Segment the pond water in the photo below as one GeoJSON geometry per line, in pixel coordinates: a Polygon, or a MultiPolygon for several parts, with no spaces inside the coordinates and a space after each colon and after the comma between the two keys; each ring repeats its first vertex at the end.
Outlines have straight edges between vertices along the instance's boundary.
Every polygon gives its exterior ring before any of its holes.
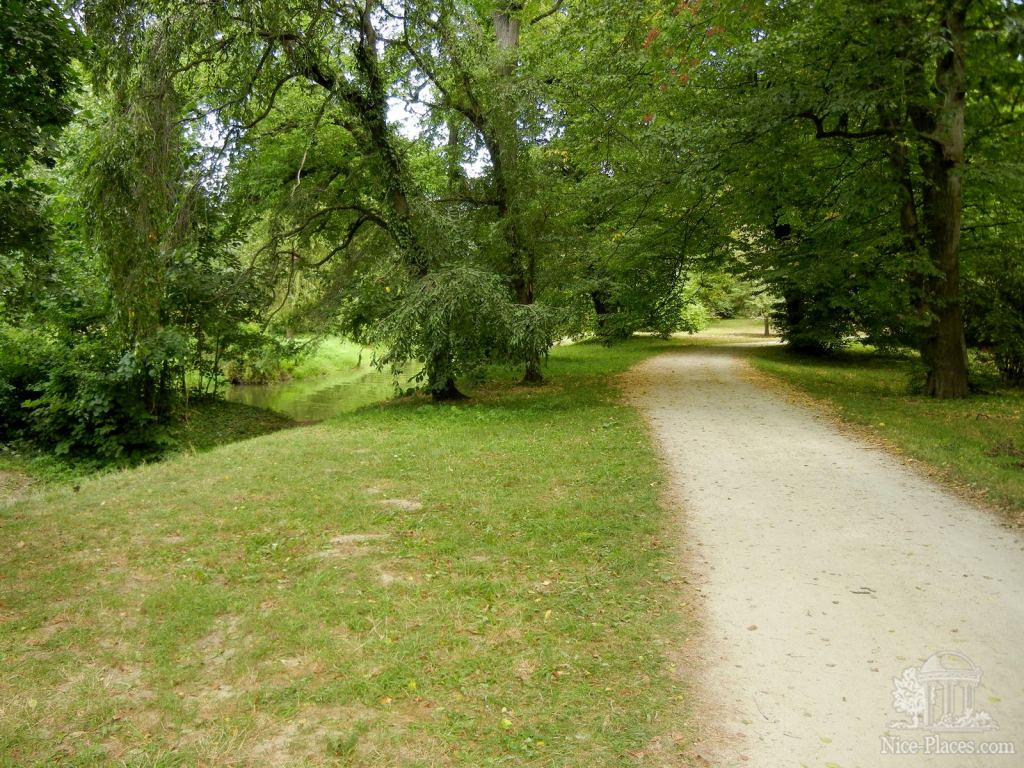
{"type": "Polygon", "coordinates": [[[363,371],[345,371],[314,378],[263,385],[239,385],[229,386],[225,395],[227,400],[276,411],[301,421],[318,421],[393,397],[395,393],[394,379],[391,374],[368,368],[363,371]]]}

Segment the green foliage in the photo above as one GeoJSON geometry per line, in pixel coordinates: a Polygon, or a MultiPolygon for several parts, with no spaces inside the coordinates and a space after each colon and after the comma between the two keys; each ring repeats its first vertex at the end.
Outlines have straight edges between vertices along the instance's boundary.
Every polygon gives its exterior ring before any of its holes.
{"type": "MultiPolygon", "coordinates": [[[[147,228],[156,221],[146,203],[148,176],[134,152],[145,152],[124,118],[119,123],[106,100],[88,97],[86,107],[64,137],[65,157],[44,179],[54,193],[47,207],[52,233],[50,248],[0,259],[0,266],[13,279],[0,290],[0,307],[7,323],[19,328],[5,331],[0,367],[0,389],[8,415],[0,427],[1,438],[27,440],[60,453],[119,461],[155,455],[167,445],[163,427],[177,418],[171,411],[175,399],[187,400],[192,393],[214,393],[223,379],[223,363],[266,339],[245,325],[261,312],[270,296],[259,270],[242,267],[238,246],[213,199],[196,191],[188,196],[188,211],[176,210],[160,243],[147,228]]],[[[175,161],[190,162],[186,152],[175,161]]]]}
{"type": "Polygon", "coordinates": [[[592,295],[596,319],[596,337],[607,344],[626,339],[637,333],[651,333],[665,339],[677,332],[694,333],[704,328],[711,319],[711,312],[702,300],[699,282],[685,283],[683,278],[672,277],[669,290],[657,282],[643,282],[634,286],[620,285],[614,288],[595,291],[592,295]]]}
{"type": "MultiPolygon", "coordinates": [[[[1021,5],[1007,2],[778,3],[752,7],[743,0],[664,5],[626,0],[324,4],[306,0],[174,4],[155,0],[84,0],[69,19],[57,3],[11,1],[1,9],[0,39],[10,51],[0,81],[3,192],[0,201],[0,306],[4,322],[46,340],[62,363],[32,384],[49,388],[29,397],[56,429],[101,422],[82,403],[116,390],[125,400],[125,451],[140,443],[129,423],[139,402],[155,425],[168,418],[176,401],[216,391],[224,379],[266,382],[288,368],[294,350],[277,337],[337,333],[379,348],[382,365],[414,367],[427,390],[454,393],[457,380],[492,362],[526,364],[526,381],[540,381],[540,364],[558,337],[595,334],[604,340],[698,330],[710,317],[771,314],[793,347],[830,352],[858,337],[887,348],[912,343],[924,352],[957,335],[957,268],[965,272],[967,339],[991,352],[1009,380],[1020,375],[1019,237],[1024,191],[1020,170],[1021,5]],[[79,63],[91,86],[62,142],[67,159],[52,168],[60,130],[68,121],[83,19],[90,51],[79,63]],[[936,224],[963,216],[965,248],[936,224]],[[959,123],[961,90],[967,133],[955,137],[959,123]],[[940,144],[956,168],[935,162],[940,144]]],[[[12,403],[26,393],[24,362],[9,354],[2,385],[12,403]]],[[[936,353],[921,356],[930,372],[940,363],[936,353]]]]}
{"type": "Polygon", "coordinates": [[[72,346],[38,333],[5,329],[0,336],[0,404],[3,414],[1,427],[6,439],[21,439],[51,449],[57,454],[116,460],[151,455],[163,446],[163,435],[154,428],[154,417],[148,413],[137,392],[145,359],[118,358],[103,338],[80,340],[72,346]]]}
{"type": "Polygon", "coordinates": [[[1024,262],[1021,258],[1021,244],[1013,249],[1010,242],[1006,250],[983,254],[972,260],[965,284],[965,290],[968,343],[991,356],[1006,383],[1024,385],[1024,262]]]}
{"type": "Polygon", "coordinates": [[[795,351],[821,353],[839,350],[856,338],[864,338],[876,346],[887,347],[910,342],[917,318],[911,299],[911,279],[905,260],[867,246],[864,253],[835,253],[805,240],[801,242],[774,243],[766,256],[753,258],[752,263],[761,265],[763,278],[771,292],[782,297],[771,313],[772,321],[795,351]]]}
{"type": "Polygon", "coordinates": [[[227,380],[233,384],[264,384],[281,380],[287,377],[289,368],[309,344],[305,342],[278,337],[264,333],[262,329],[252,324],[240,325],[233,335],[225,351],[227,360],[223,366],[223,374],[227,380]]]}
{"type": "Polygon", "coordinates": [[[693,299],[685,304],[680,313],[679,330],[684,332],[693,334],[705,329],[712,321],[713,317],[712,313],[706,305],[697,299],[693,299]]]}
{"type": "Polygon", "coordinates": [[[0,63],[0,176],[6,182],[6,174],[20,171],[29,159],[47,163],[54,157],[56,139],[61,128],[69,122],[73,113],[69,98],[78,85],[71,64],[81,50],[82,41],[73,19],[67,15],[64,4],[55,0],[6,0],[0,8],[0,49],[4,54],[0,63]]]}
{"type": "Polygon", "coordinates": [[[146,359],[117,359],[110,355],[109,347],[101,342],[64,349],[54,361],[45,381],[40,384],[38,397],[25,404],[31,411],[30,420],[32,437],[40,444],[51,446],[57,454],[81,454],[108,459],[118,459],[156,453],[162,444],[162,433],[153,429],[155,420],[137,393],[143,376],[140,371],[148,372],[146,359]]]}
{"type": "MultiPolygon", "coordinates": [[[[1019,119],[1014,120],[1014,109],[1004,99],[1002,110],[1006,118],[1003,125],[976,134],[974,144],[977,148],[968,188],[971,204],[965,229],[963,251],[966,335],[968,344],[981,350],[995,362],[1005,382],[1024,384],[1024,214],[1024,168],[1020,161],[1024,148],[1024,136],[1013,124],[1019,125],[1019,119]]],[[[1024,21],[1018,17],[1016,38],[1009,34],[1006,40],[995,39],[996,46],[1020,44],[1024,21]]],[[[1014,21],[1009,17],[1006,24],[1012,28],[1014,21]]],[[[1012,87],[1004,81],[1002,88],[1012,87]]]]}
{"type": "Polygon", "coordinates": [[[685,3],[648,19],[642,44],[655,81],[642,106],[650,132],[662,135],[689,163],[679,170],[691,190],[717,183],[714,207],[754,279],[762,280],[785,302],[777,318],[793,345],[822,350],[840,348],[848,337],[864,336],[884,345],[911,344],[921,349],[933,395],[960,396],[966,392],[965,361],[959,344],[960,216],[964,215],[965,230],[1020,216],[998,204],[1020,173],[995,159],[1018,157],[1019,104],[1008,82],[1020,82],[1019,32],[1021,4],[992,0],[984,2],[788,3],[753,6],[740,0],[709,3],[685,3]],[[1001,206],[1008,216],[991,216],[1001,206]]]}
{"type": "Polygon", "coordinates": [[[534,303],[528,304],[515,303],[508,307],[502,334],[499,338],[505,359],[509,362],[519,362],[533,359],[541,360],[563,335],[559,332],[566,327],[564,313],[548,305],[534,303]]]}
{"type": "Polygon", "coordinates": [[[723,270],[699,272],[694,278],[699,299],[710,314],[717,318],[724,319],[761,317],[772,309],[777,300],[770,294],[762,283],[746,279],[730,271],[723,270]]]}
{"type": "Polygon", "coordinates": [[[27,436],[30,410],[25,407],[25,402],[35,396],[48,374],[55,354],[52,341],[44,336],[24,329],[0,326],[0,434],[9,439],[27,436]]]}
{"type": "MultiPolygon", "coordinates": [[[[454,267],[427,275],[409,286],[405,295],[396,299],[390,312],[382,318],[370,332],[369,339],[386,350],[377,357],[377,365],[400,371],[412,361],[425,361],[424,368],[413,378],[426,384],[433,394],[442,394],[460,374],[474,371],[503,351],[502,347],[508,340],[510,305],[507,289],[498,275],[464,267],[454,267]]],[[[530,339],[529,329],[522,331],[521,339],[530,339]]]]}
{"type": "Polygon", "coordinates": [[[203,232],[204,238],[193,248],[175,250],[167,266],[167,280],[161,308],[162,327],[173,329],[184,338],[185,348],[181,356],[168,359],[181,386],[180,396],[189,396],[189,380],[195,378],[190,389],[199,394],[216,394],[226,375],[229,380],[269,380],[274,361],[290,354],[293,345],[281,343],[259,323],[271,298],[261,273],[244,267],[236,252],[237,248],[226,236],[226,224],[219,223],[214,211],[203,232]],[[245,374],[247,367],[254,369],[245,374]]]}
{"type": "Polygon", "coordinates": [[[72,66],[73,60],[81,51],[83,42],[74,20],[67,15],[63,3],[53,0],[6,0],[0,7],[0,116],[0,278],[0,287],[13,286],[12,252],[45,250],[50,226],[40,210],[47,187],[39,178],[39,164],[51,165],[54,161],[60,130],[71,120],[73,113],[71,98],[78,85],[72,66]]]}

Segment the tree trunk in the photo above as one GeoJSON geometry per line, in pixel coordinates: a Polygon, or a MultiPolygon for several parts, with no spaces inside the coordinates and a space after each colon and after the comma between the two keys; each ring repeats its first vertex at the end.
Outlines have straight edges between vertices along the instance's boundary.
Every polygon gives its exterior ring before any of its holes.
{"type": "Polygon", "coordinates": [[[544,383],[544,377],[541,368],[541,361],[540,356],[537,352],[533,351],[527,355],[526,365],[523,379],[521,380],[521,384],[531,386],[540,385],[544,383]]]}
{"type": "MultiPolygon", "coordinates": [[[[366,132],[372,150],[384,165],[382,177],[390,207],[387,224],[387,230],[396,244],[411,272],[421,278],[428,276],[431,266],[431,251],[427,241],[420,233],[408,187],[410,176],[402,151],[396,142],[387,120],[388,102],[377,49],[378,36],[373,24],[373,3],[367,3],[361,14],[361,41],[355,52],[356,62],[366,82],[367,95],[351,89],[342,89],[342,96],[354,109],[366,132]]],[[[447,352],[441,349],[424,362],[428,370],[428,386],[435,400],[449,400],[463,397],[447,373],[447,352]]],[[[343,82],[333,77],[329,79],[317,69],[315,81],[333,91],[343,82]]]]}
{"type": "MultiPolygon", "coordinates": [[[[522,305],[533,305],[535,298],[536,255],[532,246],[532,238],[525,225],[527,207],[523,198],[528,164],[524,159],[515,86],[522,23],[517,16],[524,8],[523,0],[500,0],[491,15],[495,35],[496,61],[492,74],[496,97],[485,106],[473,93],[478,74],[467,70],[459,72],[467,92],[460,96],[445,93],[447,105],[467,119],[481,134],[491,159],[494,183],[493,195],[508,254],[508,275],[516,302],[522,305]]],[[[528,352],[524,361],[526,366],[524,382],[541,383],[540,352],[528,352]]],[[[460,147],[462,137],[456,135],[454,122],[449,122],[449,187],[462,169],[452,166],[452,158],[460,147]]]]}
{"type": "MultiPolygon", "coordinates": [[[[503,53],[513,51],[518,47],[520,38],[521,22],[511,14],[522,8],[522,3],[512,2],[506,4],[506,9],[494,13],[495,34],[498,49],[503,53]]],[[[503,63],[503,74],[511,75],[514,65],[510,63],[503,63]]]]}
{"type": "Polygon", "coordinates": [[[448,192],[453,198],[462,192],[465,184],[465,175],[462,166],[462,143],[463,139],[458,121],[453,117],[447,121],[448,137],[445,159],[448,180],[448,192]]]}
{"type": "MultiPolygon", "coordinates": [[[[525,170],[522,157],[521,140],[516,122],[518,117],[514,109],[507,113],[499,112],[491,115],[483,132],[494,166],[499,217],[503,220],[505,238],[509,252],[509,264],[513,288],[517,303],[527,306],[535,302],[535,287],[536,257],[524,225],[524,207],[522,199],[525,170]]],[[[511,86],[517,67],[516,57],[520,43],[521,23],[513,14],[522,10],[522,2],[504,2],[502,10],[493,13],[498,60],[497,75],[511,86]]],[[[540,385],[544,380],[539,353],[531,349],[525,360],[524,384],[540,385]]]]}
{"type": "Polygon", "coordinates": [[[605,293],[596,290],[591,291],[590,296],[596,317],[597,330],[599,335],[603,335],[607,327],[609,317],[613,312],[613,308],[609,306],[607,301],[608,297],[605,293]]]}
{"type": "Polygon", "coordinates": [[[925,293],[930,320],[921,337],[920,352],[927,374],[925,388],[928,395],[942,399],[966,397],[969,392],[968,370],[961,295],[959,249],[962,206],[961,164],[951,165],[944,147],[936,146],[924,161],[927,183],[924,194],[924,210],[930,262],[936,273],[924,277],[925,293]]]}
{"type": "Polygon", "coordinates": [[[435,402],[448,402],[468,399],[458,388],[452,378],[447,378],[441,387],[431,389],[432,397],[435,402]]]}
{"type": "Polygon", "coordinates": [[[923,197],[923,220],[928,253],[934,274],[924,277],[926,307],[931,319],[921,338],[920,353],[927,372],[926,394],[940,399],[963,398],[970,392],[960,282],[960,246],[962,215],[962,178],[965,167],[965,104],[966,79],[964,56],[964,41],[967,0],[950,2],[943,23],[943,35],[950,47],[941,54],[936,66],[935,87],[941,101],[935,114],[927,115],[916,109],[913,115],[915,127],[928,141],[920,161],[925,177],[923,197]]]}

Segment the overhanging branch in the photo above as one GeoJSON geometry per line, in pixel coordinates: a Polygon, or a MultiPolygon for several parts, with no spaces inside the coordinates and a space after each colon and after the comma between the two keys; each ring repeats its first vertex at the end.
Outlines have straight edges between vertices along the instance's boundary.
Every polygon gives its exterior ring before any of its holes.
{"type": "Polygon", "coordinates": [[[532,25],[536,24],[557,13],[564,7],[564,0],[557,0],[552,8],[547,11],[540,14],[530,20],[529,24],[532,25]]]}
{"type": "Polygon", "coordinates": [[[838,138],[852,140],[860,140],[894,135],[894,130],[883,127],[876,128],[864,131],[851,131],[844,128],[831,130],[825,129],[824,118],[809,111],[794,114],[794,117],[811,121],[815,127],[815,138],[820,139],[838,138]]]}

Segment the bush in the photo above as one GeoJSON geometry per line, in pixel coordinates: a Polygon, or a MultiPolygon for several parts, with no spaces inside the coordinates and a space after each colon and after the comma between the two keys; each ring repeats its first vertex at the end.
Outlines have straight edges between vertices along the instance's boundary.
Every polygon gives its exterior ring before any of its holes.
{"type": "MultiPolygon", "coordinates": [[[[511,304],[503,280],[494,274],[466,267],[452,267],[420,278],[393,301],[393,310],[374,326],[368,340],[388,350],[377,358],[377,366],[399,370],[413,360],[424,360],[423,369],[412,378],[437,396],[443,396],[457,377],[472,373],[498,355],[503,356],[509,345],[509,316],[511,304]]],[[[537,334],[529,329],[532,323],[523,326],[521,343],[536,344],[537,334]]]]}
{"type": "Polygon", "coordinates": [[[51,370],[55,353],[52,342],[41,334],[7,327],[0,327],[0,441],[4,442],[29,437],[31,408],[26,406],[26,402],[36,397],[51,370]]]}
{"type": "Polygon", "coordinates": [[[812,295],[793,286],[786,286],[783,299],[771,315],[772,322],[791,350],[803,354],[822,355],[841,350],[858,331],[851,312],[836,304],[829,295],[812,295]]]}
{"type": "Polygon", "coordinates": [[[968,344],[990,355],[1005,383],[1024,385],[1024,269],[1020,268],[1019,255],[1009,250],[980,259],[966,277],[964,287],[966,332],[968,344]]]}
{"type": "Polygon", "coordinates": [[[164,444],[162,432],[157,428],[157,418],[146,409],[144,376],[130,356],[111,355],[104,340],[86,343],[62,350],[35,400],[29,402],[31,431],[34,440],[53,449],[59,455],[85,455],[113,459],[151,455],[159,452],[164,444]]]}
{"type": "Polygon", "coordinates": [[[680,326],[679,330],[689,333],[696,333],[707,327],[710,323],[712,318],[711,313],[707,306],[702,301],[694,300],[687,303],[682,309],[680,316],[680,326]]]}
{"type": "Polygon", "coordinates": [[[239,329],[231,338],[225,352],[228,359],[224,367],[224,375],[231,384],[264,384],[285,380],[303,353],[308,351],[309,343],[288,339],[284,339],[266,334],[254,324],[242,324],[239,329]]]}
{"type": "Polygon", "coordinates": [[[641,290],[635,291],[619,286],[615,294],[609,293],[603,294],[602,311],[596,318],[596,336],[607,345],[630,338],[634,333],[652,333],[666,339],[676,332],[694,333],[709,325],[711,314],[701,296],[699,286],[688,282],[664,291],[659,295],[641,290]]]}
{"type": "Polygon", "coordinates": [[[506,322],[506,345],[505,356],[509,361],[518,362],[534,359],[539,360],[545,357],[558,340],[559,330],[563,325],[559,312],[550,307],[540,304],[523,305],[515,304],[508,308],[506,322]]]}
{"type": "Polygon", "coordinates": [[[151,355],[116,355],[109,351],[109,340],[99,337],[72,345],[47,337],[43,332],[5,329],[0,334],[0,422],[5,440],[25,440],[63,455],[86,456],[111,460],[149,456],[161,450],[165,442],[156,418],[146,407],[144,383],[152,372],[148,367],[153,363],[151,355]]]}

